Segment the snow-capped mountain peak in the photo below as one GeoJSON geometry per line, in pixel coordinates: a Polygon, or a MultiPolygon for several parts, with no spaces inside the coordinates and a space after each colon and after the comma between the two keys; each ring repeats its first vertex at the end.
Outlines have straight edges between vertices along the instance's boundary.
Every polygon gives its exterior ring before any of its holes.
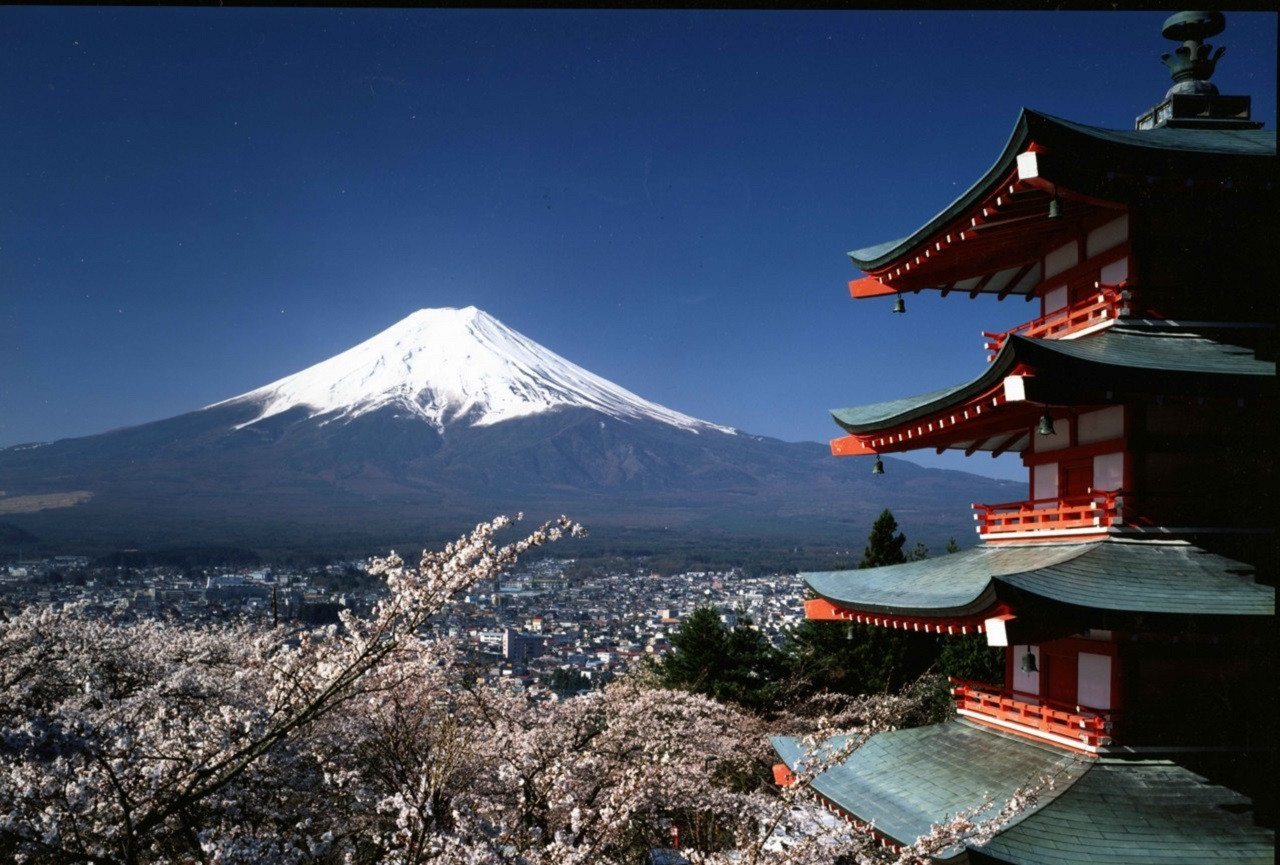
{"type": "Polygon", "coordinates": [[[257,403],[261,412],[243,427],[300,406],[327,422],[350,419],[388,406],[415,415],[441,430],[455,421],[480,426],[566,407],[590,408],[620,419],[647,418],[696,432],[702,430],[736,431],[687,416],[642,398],[574,364],[511,329],[475,307],[420,309],[386,330],[344,352],[287,377],[219,404],[257,403]]]}

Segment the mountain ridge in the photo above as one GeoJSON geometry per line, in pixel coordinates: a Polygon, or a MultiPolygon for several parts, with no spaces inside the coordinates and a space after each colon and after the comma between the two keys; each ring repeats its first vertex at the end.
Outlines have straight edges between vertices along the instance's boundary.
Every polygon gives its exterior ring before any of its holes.
{"type": "Polygon", "coordinates": [[[496,513],[569,514],[605,540],[638,531],[700,549],[713,542],[728,548],[858,544],[882,507],[892,508],[912,539],[939,546],[950,536],[972,539],[971,500],[1004,501],[1023,495],[1024,485],[886,459],[887,475],[873,478],[867,459],[835,458],[817,442],[788,443],[705,422],[650,402],[555,355],[471,306],[462,310],[420,311],[343,353],[237,397],[166,419],[80,438],[0,450],[0,519],[57,546],[91,548],[215,543],[269,549],[324,546],[367,551],[453,536],[496,513]],[[23,511],[23,502],[65,505],[23,511]]]}

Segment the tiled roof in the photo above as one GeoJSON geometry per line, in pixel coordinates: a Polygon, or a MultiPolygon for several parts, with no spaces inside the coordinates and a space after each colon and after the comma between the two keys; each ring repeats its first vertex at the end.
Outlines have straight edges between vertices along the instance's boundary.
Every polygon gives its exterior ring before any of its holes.
{"type": "Polygon", "coordinates": [[[1112,540],[1094,544],[1082,555],[1034,570],[999,575],[998,582],[1062,603],[1097,609],[1174,614],[1237,615],[1269,616],[1275,613],[1275,588],[1255,582],[1253,568],[1185,543],[1147,542],[1112,540]]]}
{"type": "MultiPolygon", "coordinates": [[[[990,799],[990,807],[977,817],[992,817],[1018,788],[1035,785],[1043,775],[1055,776],[1055,789],[1046,793],[1042,807],[1088,769],[1088,758],[957,720],[948,723],[877,734],[856,750],[843,764],[832,767],[813,781],[813,790],[863,821],[874,821],[875,830],[905,844],[930,831],[933,824],[990,799]]],[[[803,746],[795,739],[775,737],[770,742],[792,770],[804,755],[803,746]]],[[[836,748],[844,742],[837,739],[829,743],[836,748]]]]}
{"type": "Polygon", "coordinates": [[[1253,567],[1181,542],[1110,539],[1086,543],[982,545],[959,553],[878,568],[799,574],[819,596],[837,605],[873,613],[943,617],[972,615],[989,607],[1007,587],[1056,602],[1094,609],[1163,614],[1274,616],[1275,588],[1255,582],[1253,567]]]}
{"type": "Polygon", "coordinates": [[[908,615],[961,616],[979,612],[995,601],[993,577],[1006,573],[1031,572],[1072,559],[1088,551],[1092,543],[1005,546],[982,545],[956,553],[897,565],[853,570],[803,573],[799,574],[818,595],[836,604],[851,606],[863,611],[908,615]]]}
{"type": "MultiPolygon", "coordinates": [[[[1079,383],[1094,380],[1099,384],[1119,388],[1146,388],[1162,394],[1221,395],[1224,387],[1270,385],[1276,371],[1274,358],[1261,357],[1255,349],[1208,329],[1163,325],[1118,325],[1101,332],[1077,339],[1033,339],[1011,334],[996,357],[979,376],[965,383],[897,400],[832,410],[831,415],[842,428],[855,435],[882,431],[941,410],[991,389],[1020,362],[1037,369],[1050,369],[1079,383]]],[[[1249,332],[1250,342],[1258,336],[1249,332]]]]}
{"type": "Polygon", "coordinates": [[[1079,161],[1082,153],[1103,151],[1105,163],[1144,161],[1144,173],[1149,174],[1155,164],[1172,166],[1176,163],[1213,161],[1214,171],[1229,173],[1238,163],[1264,164],[1263,171],[1275,171],[1266,161],[1276,155],[1276,132],[1269,130],[1159,128],[1141,131],[1112,130],[1076,123],[1024,108],[1002,152],[992,167],[966,192],[912,234],[895,241],[883,242],[850,252],[849,256],[858,268],[869,271],[885,265],[906,254],[977,203],[1008,176],[1018,155],[1033,141],[1043,146],[1056,147],[1072,154],[1074,160],[1079,161]],[[1164,156],[1159,162],[1152,161],[1153,151],[1164,156]]]}
{"type": "Polygon", "coordinates": [[[1037,115],[1042,124],[1051,124],[1079,136],[1127,148],[1162,151],[1169,153],[1253,156],[1273,158],[1276,154],[1276,131],[1264,129],[1230,129],[1162,127],[1146,130],[1116,130],[1091,126],[1031,111],[1028,114],[1037,115]]]}
{"type": "Polygon", "coordinates": [[[1210,783],[1204,778],[1168,760],[1133,760],[1102,758],[1052,804],[1033,813],[993,840],[983,852],[1016,865],[1189,865],[1193,863],[1274,864],[1274,832],[1254,825],[1247,811],[1250,800],[1235,791],[1210,783]]]}
{"type": "MultiPolygon", "coordinates": [[[[1012,335],[1010,340],[1015,342],[1012,351],[1028,362],[1034,363],[1034,352],[1048,352],[1064,358],[1115,368],[1156,371],[1162,373],[1188,373],[1204,376],[1273,377],[1276,371],[1274,358],[1260,357],[1257,350],[1222,333],[1210,333],[1210,329],[1153,324],[1133,327],[1123,323],[1093,336],[1077,339],[1044,340],[1012,335]]],[[[1255,331],[1241,329],[1238,335],[1255,339],[1255,331]]]]}
{"type": "MultiPolygon", "coordinates": [[[[1055,778],[1053,788],[1042,793],[1036,806],[1019,815],[981,852],[1015,865],[1168,865],[1190,863],[1274,863],[1274,832],[1252,825],[1247,797],[1214,783],[1167,759],[1087,758],[959,720],[933,726],[890,732],[872,737],[842,764],[827,770],[813,782],[813,790],[861,820],[874,821],[876,830],[899,842],[909,843],[960,810],[993,802],[978,818],[990,816],[1019,788],[1034,785],[1043,775],[1055,778]]],[[[777,737],[771,743],[792,770],[805,752],[796,739],[777,737]]]]}

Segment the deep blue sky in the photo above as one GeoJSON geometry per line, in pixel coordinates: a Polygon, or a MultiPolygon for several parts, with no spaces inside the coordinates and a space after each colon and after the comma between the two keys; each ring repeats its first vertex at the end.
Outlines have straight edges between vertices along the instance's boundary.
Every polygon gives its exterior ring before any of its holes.
{"type": "MultiPolygon", "coordinates": [[[[579,11],[1,7],[0,28],[0,445],[85,435],[180,414],[249,390],[342,351],[422,307],[475,305],[567,358],[648,398],[704,419],[787,440],[826,440],[838,434],[827,409],[911,395],[972,378],[984,367],[980,333],[1035,317],[1028,303],[913,296],[907,316],[891,316],[889,300],[852,302],[845,284],[857,275],[844,252],[909,233],[963,192],[998,156],[1023,106],[1101,127],[1132,128],[1133,117],[1160,100],[1171,82],[1158,56],[1176,46],[1159,35],[1166,12],[855,12],[579,11]]],[[[1213,44],[1228,47],[1214,80],[1223,92],[1252,94],[1255,118],[1275,128],[1276,14],[1233,14],[1213,44]]],[[[984,473],[1023,477],[1017,460],[932,456],[909,458],[984,473]]]]}

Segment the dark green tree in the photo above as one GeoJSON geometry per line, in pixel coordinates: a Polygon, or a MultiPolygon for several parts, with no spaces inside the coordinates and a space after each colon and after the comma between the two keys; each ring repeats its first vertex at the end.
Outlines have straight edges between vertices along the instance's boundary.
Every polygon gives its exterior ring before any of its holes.
{"type": "Polygon", "coordinates": [[[758,711],[768,711],[780,693],[783,666],[781,654],[766,642],[748,619],[743,619],[736,628],[727,629],[715,607],[703,606],[694,611],[670,637],[672,649],[658,665],[659,678],[664,686],[688,690],[758,711]]]}
{"type": "Polygon", "coordinates": [[[858,566],[861,569],[904,563],[908,560],[903,551],[906,541],[905,535],[898,531],[898,524],[890,511],[886,508],[882,512],[873,525],[863,557],[858,566]]]}
{"type": "Polygon", "coordinates": [[[849,694],[880,693],[894,690],[901,686],[907,649],[903,633],[861,624],[806,620],[788,634],[784,650],[787,656],[792,685],[802,693],[823,690],[849,694]]]}
{"type": "Polygon", "coordinates": [[[710,606],[702,606],[693,611],[669,637],[672,650],[665,655],[659,665],[661,680],[666,687],[679,688],[705,693],[704,687],[714,680],[727,659],[727,645],[726,632],[717,610],[710,606]]]}
{"type": "MultiPolygon", "coordinates": [[[[801,694],[822,689],[851,694],[888,692],[897,690],[916,679],[935,665],[941,648],[938,638],[930,635],[861,624],[824,621],[805,621],[789,635],[784,649],[794,692],[801,694]]],[[[885,508],[873,524],[859,569],[918,561],[928,557],[928,548],[918,542],[909,554],[903,552],[907,541],[890,511],[885,508]]]]}
{"type": "Polygon", "coordinates": [[[549,687],[562,697],[568,697],[580,692],[590,690],[591,686],[590,680],[584,673],[568,668],[557,668],[550,676],[547,683],[549,687]]]}
{"type": "Polygon", "coordinates": [[[988,646],[983,634],[944,637],[937,664],[938,671],[944,675],[974,681],[993,683],[1003,683],[1005,672],[1005,649],[988,646]]]}

